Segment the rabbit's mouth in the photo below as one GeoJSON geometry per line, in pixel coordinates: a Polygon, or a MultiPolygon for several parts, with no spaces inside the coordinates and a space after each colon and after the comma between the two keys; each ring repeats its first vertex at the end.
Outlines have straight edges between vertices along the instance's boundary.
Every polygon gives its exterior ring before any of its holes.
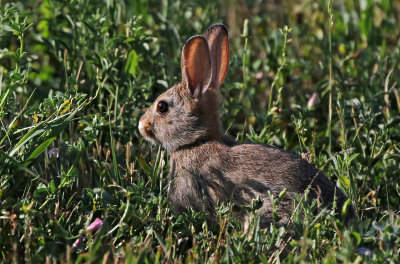
{"type": "Polygon", "coordinates": [[[159,144],[159,143],[152,129],[150,124],[148,122],[140,121],[139,122],[139,131],[144,138],[154,144],[159,144]]]}

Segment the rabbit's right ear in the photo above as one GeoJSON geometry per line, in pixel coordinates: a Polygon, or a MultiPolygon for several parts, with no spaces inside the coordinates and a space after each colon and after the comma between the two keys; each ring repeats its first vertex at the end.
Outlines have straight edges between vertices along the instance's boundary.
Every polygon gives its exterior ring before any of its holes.
{"type": "Polygon", "coordinates": [[[204,36],[207,38],[210,48],[212,63],[212,82],[216,82],[218,89],[227,74],[229,63],[229,50],[228,31],[225,25],[221,24],[216,24],[211,26],[205,31],[204,36]]]}
{"type": "Polygon", "coordinates": [[[202,36],[194,36],[189,39],[184,46],[182,52],[181,60],[182,74],[182,82],[185,88],[189,90],[192,96],[197,97],[206,90],[210,83],[212,74],[211,69],[211,59],[209,47],[207,39],[202,36]]]}

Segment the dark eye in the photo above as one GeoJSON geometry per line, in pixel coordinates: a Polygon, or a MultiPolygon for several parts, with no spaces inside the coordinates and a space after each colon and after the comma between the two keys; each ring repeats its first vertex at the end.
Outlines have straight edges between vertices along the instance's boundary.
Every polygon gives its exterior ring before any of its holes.
{"type": "Polygon", "coordinates": [[[168,103],[164,101],[159,101],[157,104],[157,111],[158,113],[162,113],[162,114],[167,112],[169,109],[168,103]]]}

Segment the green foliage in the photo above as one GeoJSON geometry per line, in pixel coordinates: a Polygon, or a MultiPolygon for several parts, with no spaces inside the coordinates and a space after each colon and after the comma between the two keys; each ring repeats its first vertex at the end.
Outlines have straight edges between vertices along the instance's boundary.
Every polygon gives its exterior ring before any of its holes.
{"type": "MultiPolygon", "coordinates": [[[[129,262],[235,262],[335,263],[340,262],[394,263],[400,261],[400,182],[400,100],[398,87],[400,66],[398,4],[391,0],[368,1],[274,1],[171,1],[30,0],[0,2],[0,256],[1,262],[95,262],[119,260],[129,262]],[[191,210],[178,217],[173,216],[167,197],[168,154],[158,147],[152,147],[140,137],[137,128],[139,116],[161,92],[180,80],[179,55],[186,38],[203,32],[210,24],[225,22],[230,30],[231,59],[229,73],[221,89],[223,95],[222,116],[227,132],[239,140],[275,145],[303,156],[322,170],[345,191],[356,209],[359,219],[346,227],[337,215],[307,202],[308,193],[295,198],[291,223],[282,227],[273,224],[267,229],[260,228],[257,210],[263,201],[256,200],[247,209],[251,216],[246,229],[232,217],[232,204],[220,204],[218,213],[219,225],[211,230],[204,221],[204,215],[191,210]],[[96,217],[105,222],[99,230],[92,232],[85,230],[96,217]],[[84,241],[73,247],[74,242],[82,235],[84,241]],[[319,99],[307,102],[314,92],[319,99]]],[[[269,196],[276,207],[285,195],[283,190],[279,197],[269,196]]],[[[279,221],[279,214],[274,214],[275,223],[279,221]]]]}

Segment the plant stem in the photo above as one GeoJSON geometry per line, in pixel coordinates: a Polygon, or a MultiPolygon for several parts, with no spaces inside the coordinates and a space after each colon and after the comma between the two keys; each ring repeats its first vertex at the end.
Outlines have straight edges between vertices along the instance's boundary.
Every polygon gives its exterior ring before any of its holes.
{"type": "Polygon", "coordinates": [[[243,32],[242,37],[244,37],[245,40],[243,54],[242,59],[242,63],[243,81],[244,89],[242,90],[246,90],[247,88],[247,72],[246,67],[247,57],[247,53],[248,35],[248,19],[245,19],[244,24],[243,32]]]}
{"type": "Polygon", "coordinates": [[[278,80],[280,73],[286,64],[286,46],[288,41],[287,40],[287,34],[292,30],[285,26],[283,30],[281,30],[284,39],[281,56],[282,61],[281,64],[278,69],[273,81],[271,85],[270,94],[267,112],[269,112],[271,108],[272,104],[272,100],[274,91],[274,89],[278,80]]]}
{"type": "Polygon", "coordinates": [[[332,100],[333,88],[332,81],[333,83],[332,76],[332,44],[331,37],[333,21],[332,6],[333,0],[329,0],[328,5],[329,24],[328,31],[329,53],[329,77],[328,88],[329,92],[328,113],[328,124],[327,131],[326,133],[329,139],[328,147],[328,151],[331,152],[332,140],[332,100]]]}

